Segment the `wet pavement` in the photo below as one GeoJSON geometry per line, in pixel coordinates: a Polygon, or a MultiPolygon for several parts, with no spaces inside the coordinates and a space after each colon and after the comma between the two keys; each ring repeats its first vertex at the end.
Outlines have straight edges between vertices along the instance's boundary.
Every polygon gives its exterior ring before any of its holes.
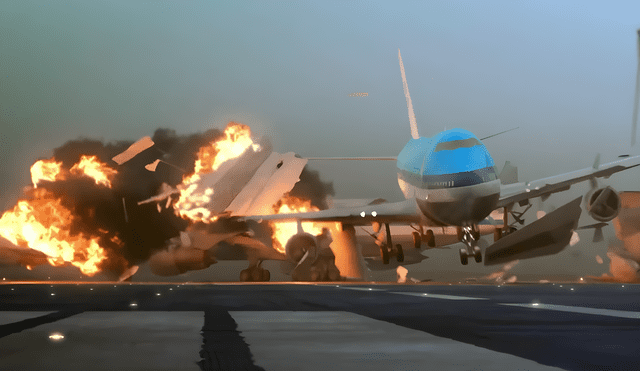
{"type": "Polygon", "coordinates": [[[553,370],[640,369],[640,305],[637,301],[640,286],[615,284],[480,285],[270,284],[6,284],[0,285],[0,370],[319,370],[334,369],[357,370],[553,370]]]}

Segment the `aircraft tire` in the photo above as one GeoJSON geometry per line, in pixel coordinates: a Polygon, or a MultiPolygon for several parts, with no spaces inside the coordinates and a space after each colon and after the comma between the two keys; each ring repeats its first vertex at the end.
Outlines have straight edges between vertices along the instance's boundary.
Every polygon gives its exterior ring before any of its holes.
{"type": "Polygon", "coordinates": [[[432,248],[436,247],[435,236],[433,230],[429,229],[430,230],[427,230],[425,234],[426,238],[427,245],[432,248]]]}
{"type": "Polygon", "coordinates": [[[468,263],[468,257],[467,253],[465,249],[461,249],[459,250],[460,256],[460,258],[462,265],[467,265],[468,263]]]}
{"type": "Polygon", "coordinates": [[[312,269],[310,276],[310,281],[315,282],[321,281],[321,276],[320,272],[316,269],[312,269]]]}
{"type": "Polygon", "coordinates": [[[482,261],[482,255],[481,250],[478,246],[474,247],[474,256],[475,260],[477,263],[481,263],[482,261]]]}
{"type": "Polygon", "coordinates": [[[402,263],[400,262],[404,262],[404,255],[402,247],[402,245],[398,244],[396,246],[397,253],[396,256],[397,262],[402,263]]]}
{"type": "Polygon", "coordinates": [[[328,275],[329,281],[339,281],[340,279],[340,273],[338,269],[333,267],[332,267],[328,269],[328,275]]]}
{"type": "Polygon", "coordinates": [[[270,271],[266,269],[264,269],[262,273],[262,281],[265,282],[266,282],[270,281],[270,271]]]}
{"type": "Polygon", "coordinates": [[[261,268],[257,267],[253,268],[255,269],[252,269],[250,274],[251,278],[250,281],[255,282],[257,282],[262,281],[263,273],[261,268]]]}
{"type": "Polygon", "coordinates": [[[246,282],[250,281],[251,277],[251,275],[248,269],[245,269],[240,272],[240,281],[242,282],[246,282]]]}

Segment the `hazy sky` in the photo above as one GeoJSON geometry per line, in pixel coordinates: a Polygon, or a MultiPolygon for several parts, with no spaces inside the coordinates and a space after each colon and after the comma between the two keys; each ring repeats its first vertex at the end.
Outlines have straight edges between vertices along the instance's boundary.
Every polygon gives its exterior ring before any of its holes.
{"type": "MultiPolygon", "coordinates": [[[[9,208],[29,180],[29,166],[68,140],[84,137],[112,140],[135,140],[161,127],[173,128],[180,134],[199,132],[234,120],[250,125],[257,135],[269,135],[279,152],[294,151],[304,156],[396,156],[411,136],[396,53],[400,47],[421,136],[430,136],[445,128],[462,127],[482,137],[517,126],[519,130],[485,141],[499,168],[509,159],[519,167],[521,180],[530,180],[589,166],[599,151],[605,163],[630,150],[631,117],[637,60],[636,30],[640,25],[640,1],[409,1],[399,2],[319,1],[315,2],[121,1],[23,1],[1,3],[0,7],[0,207],[9,208]],[[368,97],[349,97],[355,92],[368,92],[368,97]]],[[[338,197],[381,197],[400,199],[394,163],[340,164],[315,164],[323,179],[333,180],[338,197]]],[[[640,172],[632,170],[608,181],[622,190],[640,190],[640,172]]]]}

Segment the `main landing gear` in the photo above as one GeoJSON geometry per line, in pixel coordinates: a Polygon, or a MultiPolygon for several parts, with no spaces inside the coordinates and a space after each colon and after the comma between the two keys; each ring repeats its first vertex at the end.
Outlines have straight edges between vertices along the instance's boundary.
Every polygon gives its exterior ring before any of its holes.
{"type": "Polygon", "coordinates": [[[393,247],[389,224],[385,222],[386,243],[379,242],[381,257],[383,264],[389,264],[390,255],[395,255],[398,263],[405,261],[404,260],[404,255],[402,247],[400,244],[397,244],[393,247]]]}
{"type": "Polygon", "coordinates": [[[477,246],[480,235],[476,227],[467,226],[462,228],[462,236],[461,240],[466,246],[466,248],[462,248],[459,250],[460,258],[462,265],[467,265],[469,257],[473,256],[476,262],[478,263],[482,262],[482,254],[481,249],[477,246]]]}
{"type": "Polygon", "coordinates": [[[251,264],[248,268],[241,271],[240,276],[240,281],[245,282],[266,282],[270,280],[270,272],[264,268],[260,267],[261,261],[256,264],[256,263],[251,264]]]}

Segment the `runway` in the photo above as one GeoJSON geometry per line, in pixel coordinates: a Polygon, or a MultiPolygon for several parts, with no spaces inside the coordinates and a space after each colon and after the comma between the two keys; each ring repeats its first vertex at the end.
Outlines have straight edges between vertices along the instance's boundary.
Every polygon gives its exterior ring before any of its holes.
{"type": "Polygon", "coordinates": [[[429,284],[405,285],[383,284],[119,284],[109,283],[59,284],[27,284],[5,283],[0,285],[0,370],[395,370],[640,370],[640,304],[637,300],[640,286],[623,284],[469,285],[429,284]]]}

